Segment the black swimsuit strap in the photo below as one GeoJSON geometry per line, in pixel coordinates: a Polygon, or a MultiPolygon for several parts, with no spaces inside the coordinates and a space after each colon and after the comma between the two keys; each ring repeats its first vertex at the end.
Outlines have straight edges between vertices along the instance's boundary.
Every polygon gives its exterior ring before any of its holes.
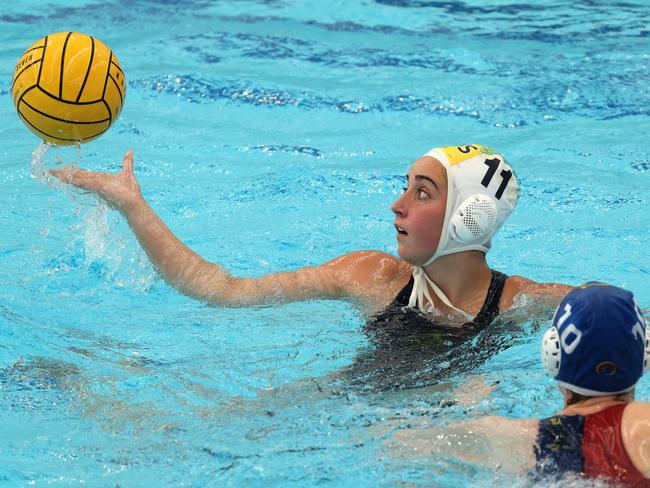
{"type": "Polygon", "coordinates": [[[405,286],[398,294],[393,301],[391,305],[402,306],[407,306],[409,302],[410,297],[414,284],[414,278],[412,274],[408,282],[405,286]]]}
{"type": "Polygon", "coordinates": [[[492,274],[491,281],[484,303],[481,309],[474,319],[469,324],[483,328],[491,324],[494,319],[500,314],[500,301],[506,281],[507,281],[508,277],[507,275],[498,271],[491,270],[492,274]]]}
{"type": "MultiPolygon", "coordinates": [[[[491,280],[485,300],[481,309],[474,319],[466,324],[475,327],[482,328],[486,327],[499,315],[500,311],[499,306],[501,297],[508,275],[491,269],[491,280]]],[[[393,301],[393,305],[402,306],[407,306],[414,284],[414,278],[411,276],[406,286],[401,290],[393,301]]]]}

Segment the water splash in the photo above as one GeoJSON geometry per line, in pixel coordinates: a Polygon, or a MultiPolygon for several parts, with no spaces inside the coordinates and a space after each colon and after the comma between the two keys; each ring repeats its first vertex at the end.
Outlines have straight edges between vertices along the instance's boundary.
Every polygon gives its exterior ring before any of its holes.
{"type": "MultiPolygon", "coordinates": [[[[104,202],[97,200],[92,209],[83,216],[83,223],[80,230],[82,231],[85,257],[84,263],[87,269],[93,263],[109,256],[109,246],[108,237],[110,233],[110,229],[108,221],[108,207],[104,202]]],[[[115,263],[119,266],[122,260],[118,258],[115,263]]]]}
{"type": "Polygon", "coordinates": [[[118,287],[145,291],[149,289],[157,279],[157,275],[147,258],[144,252],[136,243],[127,227],[122,226],[120,218],[116,216],[105,202],[93,196],[91,206],[84,205],[80,208],[81,220],[73,229],[77,234],[76,238],[83,245],[83,265],[86,273],[118,287]]]}
{"type": "MultiPolygon", "coordinates": [[[[134,241],[128,231],[119,228],[119,219],[114,219],[115,225],[111,227],[110,220],[111,213],[108,205],[102,200],[87,192],[81,192],[73,186],[52,175],[48,168],[54,166],[72,171],[78,169],[81,158],[81,144],[64,147],[45,142],[37,147],[32,154],[30,173],[31,177],[51,188],[61,192],[76,202],[73,213],[79,220],[69,228],[73,235],[71,240],[66,247],[66,253],[79,257],[86,274],[120,287],[147,290],[155,281],[157,275],[144,255],[143,251],[135,246],[128,246],[129,241],[134,241]]],[[[46,239],[51,231],[49,225],[42,230],[41,235],[46,239]]],[[[48,222],[52,222],[54,216],[50,210],[48,222]]]]}
{"type": "Polygon", "coordinates": [[[52,188],[55,180],[48,172],[45,162],[45,156],[54,145],[48,142],[43,142],[33,151],[32,156],[30,170],[30,176],[34,179],[43,183],[52,188]]]}
{"type": "MultiPolygon", "coordinates": [[[[58,179],[49,173],[48,166],[53,164],[57,166],[62,167],[64,163],[64,154],[65,148],[53,144],[49,142],[41,142],[32,153],[30,169],[30,177],[43,183],[49,187],[66,192],[69,186],[58,179]],[[53,162],[47,161],[46,156],[48,154],[53,157],[53,162]]],[[[66,165],[67,169],[76,170],[81,159],[81,145],[78,143],[73,146],[69,146],[74,150],[73,160],[70,164],[66,165]]]]}

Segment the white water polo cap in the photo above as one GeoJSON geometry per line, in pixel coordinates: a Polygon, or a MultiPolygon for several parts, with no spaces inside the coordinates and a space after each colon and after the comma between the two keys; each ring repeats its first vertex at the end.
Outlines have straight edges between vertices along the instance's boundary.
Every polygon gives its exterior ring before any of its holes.
{"type": "Polygon", "coordinates": [[[441,234],[437,249],[430,259],[421,266],[427,266],[440,256],[470,250],[478,250],[486,252],[490,249],[492,237],[513,211],[518,201],[519,187],[517,178],[512,168],[506,161],[504,157],[489,147],[476,144],[435,148],[424,154],[438,160],[445,168],[447,175],[447,196],[446,211],[441,234]]]}
{"type": "Polygon", "coordinates": [[[471,250],[488,251],[491,246],[491,239],[514,209],[518,200],[519,187],[515,173],[504,157],[489,147],[476,144],[435,148],[424,154],[438,160],[447,172],[447,199],[445,216],[438,246],[433,255],[422,266],[414,266],[413,271],[414,284],[409,300],[409,306],[426,312],[433,302],[429,292],[429,286],[445,305],[461,313],[466,320],[472,320],[473,316],[454,306],[443,292],[426,274],[424,267],[429,265],[440,256],[471,250]]]}

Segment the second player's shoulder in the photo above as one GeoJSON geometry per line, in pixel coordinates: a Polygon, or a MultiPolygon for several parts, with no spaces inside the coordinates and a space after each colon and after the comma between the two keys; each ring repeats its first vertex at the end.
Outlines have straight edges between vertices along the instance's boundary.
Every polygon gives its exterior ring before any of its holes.
{"type": "Polygon", "coordinates": [[[633,401],[626,406],[623,416],[623,422],[628,420],[633,422],[638,421],[642,421],[645,432],[648,437],[645,442],[650,442],[650,403],[637,401],[633,401]]]}
{"type": "Polygon", "coordinates": [[[630,458],[634,465],[646,478],[650,478],[650,460],[647,454],[647,447],[650,443],[650,403],[634,401],[628,404],[623,412],[621,431],[625,448],[630,458]]]}

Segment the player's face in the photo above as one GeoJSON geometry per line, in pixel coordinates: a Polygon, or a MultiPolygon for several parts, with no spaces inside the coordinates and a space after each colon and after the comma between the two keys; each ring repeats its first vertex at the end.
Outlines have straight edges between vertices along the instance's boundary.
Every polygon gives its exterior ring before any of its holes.
{"type": "Polygon", "coordinates": [[[415,161],[408,172],[406,185],[404,193],[392,204],[391,209],[395,215],[395,226],[397,231],[398,251],[401,258],[414,265],[420,265],[427,261],[436,251],[440,238],[446,210],[447,194],[447,177],[445,169],[439,161],[429,156],[425,156],[415,161]]]}

